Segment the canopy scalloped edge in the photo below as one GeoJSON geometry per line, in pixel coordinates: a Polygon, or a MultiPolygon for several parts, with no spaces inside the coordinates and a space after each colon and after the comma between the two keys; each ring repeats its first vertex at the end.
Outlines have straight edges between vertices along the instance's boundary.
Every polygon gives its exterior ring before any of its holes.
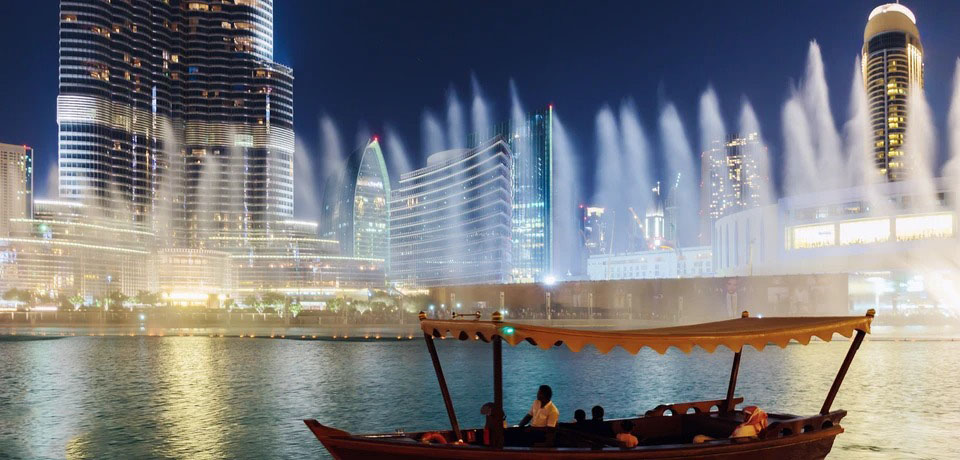
{"type": "Polygon", "coordinates": [[[663,354],[672,346],[688,354],[697,346],[712,354],[721,345],[733,351],[740,351],[746,344],[761,352],[770,343],[785,348],[792,340],[807,346],[814,336],[829,342],[836,333],[849,338],[858,330],[870,333],[871,316],[841,317],[786,317],[746,318],[676,327],[618,331],[570,329],[530,325],[518,323],[471,320],[421,320],[422,331],[434,337],[444,337],[449,334],[461,340],[477,339],[487,342],[497,335],[513,346],[525,341],[545,350],[564,343],[572,352],[578,352],[586,345],[592,345],[603,355],[618,346],[633,354],[646,347],[663,354]]]}

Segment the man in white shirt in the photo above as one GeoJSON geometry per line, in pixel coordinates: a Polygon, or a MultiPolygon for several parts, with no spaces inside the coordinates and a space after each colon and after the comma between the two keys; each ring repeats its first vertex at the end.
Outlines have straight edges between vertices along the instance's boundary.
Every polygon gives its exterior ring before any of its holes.
{"type": "Polygon", "coordinates": [[[524,416],[519,425],[521,427],[525,426],[529,423],[531,427],[547,427],[556,428],[559,416],[559,411],[555,405],[551,402],[552,394],[552,390],[550,386],[546,385],[540,385],[537,395],[537,398],[532,405],[528,414],[524,416]]]}

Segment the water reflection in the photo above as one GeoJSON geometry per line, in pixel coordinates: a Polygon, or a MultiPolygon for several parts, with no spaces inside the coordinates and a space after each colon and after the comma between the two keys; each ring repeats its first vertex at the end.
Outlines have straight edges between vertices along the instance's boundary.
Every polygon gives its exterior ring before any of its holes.
{"type": "MultiPolygon", "coordinates": [[[[325,452],[299,421],[310,416],[349,431],[368,432],[441,428],[448,424],[436,380],[422,341],[359,343],[193,337],[76,337],[49,341],[0,343],[0,458],[298,458],[324,456],[325,452]]],[[[866,341],[833,407],[850,411],[831,458],[960,458],[950,428],[960,422],[955,401],[960,389],[955,373],[960,366],[960,342],[866,341]]],[[[573,410],[601,403],[611,417],[638,415],[660,403],[724,397],[732,355],[727,349],[711,355],[697,350],[689,355],[673,350],[662,356],[648,350],[633,356],[619,349],[603,356],[590,349],[576,354],[560,348],[544,352],[525,345],[504,348],[505,402],[509,422],[516,423],[528,408],[539,383],[552,384],[563,421],[572,418],[573,410]]],[[[744,352],[737,393],[753,404],[794,414],[816,414],[849,344],[843,341],[744,352]]],[[[491,351],[488,344],[447,340],[437,343],[461,425],[481,426],[480,405],[492,399],[491,351]]]]}
{"type": "Polygon", "coordinates": [[[226,433],[220,426],[229,423],[224,405],[225,401],[223,390],[229,383],[224,381],[226,376],[220,365],[225,364],[221,356],[224,347],[223,340],[213,340],[202,338],[171,338],[158,340],[156,359],[156,391],[151,394],[153,401],[151,409],[157,411],[157,428],[162,442],[153,452],[158,456],[190,457],[200,459],[225,457],[224,447],[226,433]]]}

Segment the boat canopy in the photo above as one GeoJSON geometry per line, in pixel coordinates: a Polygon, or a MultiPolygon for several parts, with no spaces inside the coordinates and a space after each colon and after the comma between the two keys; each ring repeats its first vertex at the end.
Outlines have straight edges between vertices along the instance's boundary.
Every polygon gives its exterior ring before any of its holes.
{"type": "Polygon", "coordinates": [[[720,345],[739,353],[746,344],[759,351],[772,342],[782,348],[792,341],[807,345],[814,335],[825,341],[830,341],[836,332],[849,338],[858,330],[869,334],[872,315],[861,316],[796,317],[744,317],[737,319],[682,326],[632,330],[587,330],[540,326],[519,323],[463,319],[445,320],[421,319],[421,327],[424,333],[439,338],[449,334],[461,340],[476,339],[488,342],[495,336],[499,336],[508,343],[515,346],[524,340],[544,350],[556,345],[565,344],[571,351],[578,352],[588,343],[604,354],[618,346],[635,355],[641,348],[648,347],[663,355],[672,346],[688,354],[696,345],[711,353],[720,345]]]}

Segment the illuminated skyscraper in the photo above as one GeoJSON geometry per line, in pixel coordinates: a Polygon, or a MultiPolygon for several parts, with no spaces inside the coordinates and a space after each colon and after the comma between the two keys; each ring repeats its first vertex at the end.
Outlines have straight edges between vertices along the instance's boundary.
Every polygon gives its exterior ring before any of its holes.
{"type": "Polygon", "coordinates": [[[587,256],[601,254],[608,254],[612,252],[613,248],[613,234],[615,221],[614,216],[614,211],[600,207],[580,206],[581,216],[580,229],[584,247],[587,256]]]}
{"type": "Polygon", "coordinates": [[[10,227],[10,219],[24,219],[32,217],[33,199],[33,149],[24,145],[0,144],[0,237],[8,236],[10,227]]]}
{"type": "Polygon", "coordinates": [[[371,258],[385,261],[389,260],[390,181],[378,139],[374,138],[365,148],[357,150],[348,158],[343,170],[327,181],[324,197],[324,213],[320,233],[323,237],[339,241],[341,255],[346,257],[371,258]]]}
{"type": "Polygon", "coordinates": [[[62,198],[83,201],[101,211],[134,222],[159,224],[172,245],[204,248],[207,234],[232,234],[261,229],[293,216],[293,70],[273,62],[273,0],[108,1],[96,0],[60,0],[60,75],[57,108],[59,131],[59,190],[62,198]]]}
{"type": "Polygon", "coordinates": [[[513,208],[512,237],[512,280],[519,283],[541,281],[553,271],[553,144],[552,131],[553,105],[544,108],[528,114],[518,119],[498,124],[487,133],[475,133],[470,136],[469,144],[474,147],[496,136],[502,136],[506,141],[512,154],[513,208]]]}
{"type": "Polygon", "coordinates": [[[503,137],[496,137],[473,149],[457,149],[435,153],[429,157],[426,167],[402,175],[391,208],[391,280],[407,286],[426,287],[465,284],[506,283],[511,279],[511,233],[512,204],[511,157],[509,148],[503,137]]]}
{"type": "Polygon", "coordinates": [[[700,240],[702,244],[709,244],[714,222],[722,216],[764,204],[763,197],[769,194],[770,180],[761,172],[766,170],[761,163],[766,157],[766,146],[761,143],[758,133],[749,133],[744,136],[736,135],[729,137],[725,142],[715,141],[711,149],[701,153],[700,240]]]}
{"type": "Polygon", "coordinates": [[[667,242],[665,238],[666,228],[664,202],[659,180],[656,185],[652,190],[653,194],[653,199],[645,215],[644,230],[644,236],[647,247],[654,249],[665,246],[667,242]]]}
{"type": "Polygon", "coordinates": [[[908,176],[911,162],[910,152],[904,152],[902,148],[908,122],[907,101],[910,88],[923,88],[923,49],[914,14],[906,7],[897,2],[878,6],[870,13],[864,33],[864,42],[862,50],[862,72],[870,110],[870,122],[876,166],[881,174],[891,181],[903,180],[908,176]]]}

